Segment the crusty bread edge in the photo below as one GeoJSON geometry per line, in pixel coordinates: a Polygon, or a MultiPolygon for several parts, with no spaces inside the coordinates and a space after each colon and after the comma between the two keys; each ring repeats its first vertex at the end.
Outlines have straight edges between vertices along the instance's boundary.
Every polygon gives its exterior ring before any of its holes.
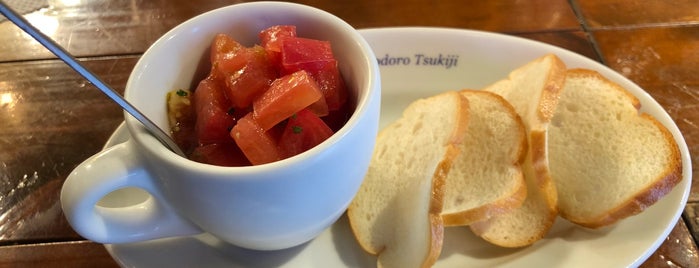
{"type": "MultiPolygon", "coordinates": [[[[455,160],[461,152],[460,147],[466,134],[469,121],[470,109],[468,99],[461,94],[457,94],[459,97],[459,108],[455,111],[458,124],[452,128],[452,132],[445,146],[447,147],[444,155],[442,159],[437,165],[431,181],[431,191],[427,219],[430,225],[430,240],[429,251],[420,267],[427,268],[432,267],[439,257],[442,249],[444,237],[444,223],[441,216],[444,200],[444,190],[446,177],[455,160]]],[[[349,226],[359,246],[366,252],[376,256],[380,255],[384,248],[375,251],[367,247],[356,239],[356,235],[357,231],[351,223],[351,217],[348,217],[350,220],[349,226]]],[[[346,213],[351,213],[352,207],[351,205],[346,213]]],[[[449,91],[440,94],[454,94],[449,91]]],[[[378,135],[382,135],[385,131],[380,131],[378,135]]]]}
{"type": "Polygon", "coordinates": [[[538,104],[538,115],[541,125],[535,128],[529,128],[529,154],[531,158],[531,164],[535,174],[535,179],[539,188],[542,192],[552,214],[548,217],[552,218],[549,225],[543,230],[546,234],[553,224],[558,213],[558,194],[552,177],[550,171],[548,157],[548,125],[553,117],[557,108],[559,100],[564,88],[567,75],[567,66],[554,53],[545,55],[552,60],[552,66],[547,75],[547,79],[538,104]]]}
{"type": "MultiPolygon", "coordinates": [[[[519,178],[519,186],[514,191],[502,198],[491,203],[483,205],[479,207],[464,211],[446,214],[442,214],[445,226],[460,226],[469,224],[473,222],[485,220],[493,216],[502,214],[510,211],[515,208],[519,207],[524,201],[526,197],[527,191],[523,173],[521,171],[521,166],[526,156],[527,148],[527,142],[526,135],[522,135],[519,146],[520,150],[516,153],[517,157],[511,164],[516,167],[520,167],[519,178]]],[[[464,89],[458,92],[462,94],[487,94],[496,98],[509,112],[515,116],[522,133],[526,132],[521,118],[512,105],[501,96],[492,92],[469,89],[464,89]]]]}
{"type": "Polygon", "coordinates": [[[441,214],[444,202],[444,190],[446,178],[456,159],[461,152],[461,144],[467,132],[468,125],[470,118],[470,106],[467,98],[459,93],[459,97],[461,109],[457,110],[457,119],[458,125],[453,128],[444,157],[437,166],[432,179],[432,191],[428,215],[431,228],[431,233],[430,252],[420,267],[427,268],[433,266],[439,257],[442,249],[444,237],[444,222],[441,214]]]}
{"type": "Polygon", "coordinates": [[[543,129],[530,129],[529,138],[529,147],[531,158],[531,163],[536,176],[537,184],[544,194],[552,213],[557,214],[558,210],[557,204],[558,200],[557,193],[553,179],[550,173],[548,157],[548,125],[553,117],[557,108],[559,100],[564,88],[567,75],[567,67],[555,54],[548,54],[544,57],[550,57],[553,65],[549,71],[548,76],[538,107],[540,123],[542,124],[543,129]]]}
{"type": "Polygon", "coordinates": [[[554,215],[558,214],[558,195],[554,180],[552,178],[548,160],[548,141],[547,132],[543,131],[533,131],[530,133],[530,144],[531,164],[535,175],[534,179],[538,188],[542,193],[548,206],[550,211],[554,215]]]}
{"type": "Polygon", "coordinates": [[[517,187],[516,191],[514,191],[506,197],[493,202],[471,210],[441,215],[445,226],[463,226],[475,222],[489,219],[494,216],[500,215],[511,211],[520,206],[526,198],[527,192],[526,186],[522,183],[523,187],[517,187]]]}
{"type": "Polygon", "coordinates": [[[505,241],[496,241],[483,236],[482,234],[489,228],[489,220],[481,221],[470,225],[470,229],[477,235],[490,243],[503,247],[514,248],[528,246],[545,237],[554,224],[556,219],[559,214],[558,205],[558,196],[556,187],[550,173],[548,158],[548,125],[555,113],[562,92],[564,87],[568,69],[564,62],[554,54],[546,54],[538,59],[551,58],[553,64],[547,75],[547,80],[542,91],[538,104],[537,115],[538,122],[533,126],[530,125],[528,136],[529,141],[529,152],[528,152],[535,177],[534,179],[549,208],[549,212],[538,233],[531,236],[531,239],[517,243],[502,243],[505,241]]]}
{"type": "Polygon", "coordinates": [[[547,54],[542,58],[549,58],[553,61],[553,66],[547,75],[548,78],[538,104],[538,111],[537,115],[542,123],[550,122],[554,115],[562,92],[566,76],[567,67],[563,61],[554,54],[547,54]]]}
{"type": "MultiPolygon", "coordinates": [[[[670,148],[671,153],[670,158],[670,164],[665,171],[653,183],[625,202],[622,203],[608,212],[594,219],[584,221],[573,219],[563,213],[562,212],[561,216],[579,225],[590,228],[598,228],[610,225],[630,216],[636,215],[655,203],[671,191],[682,179],[682,162],[679,148],[674,138],[668,129],[654,117],[646,113],[642,113],[638,115],[654,124],[661,133],[670,148]]],[[[568,71],[583,75],[596,76],[597,78],[605,81],[621,92],[627,95],[636,109],[640,110],[641,105],[639,99],[624,88],[595,71],[586,69],[572,69],[568,71]]]]}

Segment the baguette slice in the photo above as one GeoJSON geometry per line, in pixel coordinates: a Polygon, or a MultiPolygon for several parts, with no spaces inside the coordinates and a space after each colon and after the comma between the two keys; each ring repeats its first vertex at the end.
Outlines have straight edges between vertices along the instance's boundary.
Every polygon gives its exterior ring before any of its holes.
{"type": "Polygon", "coordinates": [[[615,223],[619,220],[641,212],[661,198],[680,182],[682,166],[678,147],[669,131],[653,117],[644,113],[639,113],[640,101],[620,86],[608,80],[595,71],[577,69],[568,71],[564,92],[561,99],[559,108],[552,122],[549,147],[552,176],[557,186],[559,199],[559,209],[562,217],[583,226],[595,228],[615,223]]]}
{"type": "Polygon", "coordinates": [[[377,267],[429,267],[435,262],[441,252],[443,237],[443,224],[441,216],[444,181],[454,160],[459,154],[459,149],[467,128],[469,113],[467,99],[457,92],[449,92],[413,102],[404,111],[402,117],[381,131],[378,136],[375,150],[365,180],[347,211],[351,228],[360,246],[368,253],[378,255],[377,267]]]}
{"type": "Polygon", "coordinates": [[[500,95],[510,102],[521,117],[524,123],[528,141],[528,151],[523,166],[524,176],[527,186],[527,196],[522,206],[508,213],[470,225],[472,232],[489,242],[504,247],[520,247],[529,245],[543,238],[551,228],[557,216],[557,193],[553,182],[550,176],[547,148],[547,136],[548,126],[557,105],[560,94],[565,82],[566,66],[559,58],[552,54],[548,54],[532,61],[512,71],[506,79],[499,81],[485,89],[500,95]]]}
{"type": "Polygon", "coordinates": [[[469,99],[470,115],[468,130],[461,148],[462,152],[457,159],[446,180],[444,205],[442,215],[446,226],[468,225],[474,222],[488,219],[493,216],[508,212],[520,206],[526,197],[526,187],[521,167],[525,157],[527,148],[526,132],[522,121],[511,105],[499,95],[486,91],[464,90],[460,93],[469,99]]]}

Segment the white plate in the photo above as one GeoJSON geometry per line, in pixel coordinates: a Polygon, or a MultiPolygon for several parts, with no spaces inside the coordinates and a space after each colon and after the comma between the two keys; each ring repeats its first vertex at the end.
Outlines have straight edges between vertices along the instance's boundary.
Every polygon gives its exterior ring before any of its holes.
{"type": "MultiPolygon", "coordinates": [[[[362,35],[368,40],[380,60],[383,85],[381,125],[393,121],[408,103],[417,98],[452,89],[480,88],[504,77],[513,69],[547,53],[555,53],[570,67],[581,67],[594,69],[628,89],[642,101],[642,110],[658,118],[673,134],[680,148],[683,164],[683,180],[669,195],[639,215],[627,219],[614,226],[598,230],[589,230],[575,226],[559,218],[547,237],[532,246],[520,249],[503,249],[489,244],[472,235],[467,228],[455,227],[446,229],[443,252],[435,267],[612,267],[638,266],[653,253],[673,228],[681,214],[689,194],[691,178],[691,164],[687,147],[679,130],[666,112],[641,88],[610,69],[594,61],[558,47],[506,35],[466,30],[431,28],[381,28],[361,30],[362,35]],[[432,66],[423,61],[428,58],[437,59],[432,66]]],[[[173,238],[130,244],[106,245],[107,250],[122,266],[131,267],[375,267],[375,258],[366,254],[358,247],[348,227],[347,221],[344,217],[313,241],[291,249],[272,252],[263,252],[241,249],[224,243],[206,234],[191,237],[173,238]]],[[[109,195],[103,203],[135,203],[146,198],[143,193],[129,189],[109,195]]],[[[120,127],[106,145],[114,144],[129,138],[125,128],[120,127]]]]}

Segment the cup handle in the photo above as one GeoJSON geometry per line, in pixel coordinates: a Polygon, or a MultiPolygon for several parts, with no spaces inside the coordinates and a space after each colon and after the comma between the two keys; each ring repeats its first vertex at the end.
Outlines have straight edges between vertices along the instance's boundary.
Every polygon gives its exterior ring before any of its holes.
{"type": "Polygon", "coordinates": [[[109,148],[91,157],[76,167],[66,180],[61,191],[61,205],[67,219],[76,232],[88,239],[100,243],[110,244],[115,243],[129,243],[167,237],[192,235],[203,232],[189,221],[183,218],[167,203],[154,183],[153,178],[143,166],[144,161],[138,161],[141,157],[131,139],[122,143],[109,148]],[[151,195],[146,200],[138,204],[121,207],[103,207],[96,204],[109,193],[127,187],[133,187],[143,189],[151,195]]]}

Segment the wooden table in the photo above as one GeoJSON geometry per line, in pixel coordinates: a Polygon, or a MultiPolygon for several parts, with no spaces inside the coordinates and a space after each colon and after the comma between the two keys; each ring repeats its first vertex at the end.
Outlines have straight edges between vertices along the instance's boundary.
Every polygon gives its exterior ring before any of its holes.
{"type": "MultiPolygon", "coordinates": [[[[75,233],[67,223],[60,208],[59,193],[64,179],[76,165],[99,150],[124,117],[119,108],[50,53],[8,21],[0,22],[0,267],[117,267],[102,245],[85,240],[75,233]]],[[[298,1],[324,9],[341,17],[357,28],[400,26],[434,26],[484,30],[519,36],[545,42],[568,49],[608,65],[644,88],[668,111],[683,133],[692,155],[696,157],[699,153],[699,4],[696,0],[667,1],[663,0],[632,1],[621,0],[441,1],[389,0],[321,1],[298,1]]],[[[84,0],[80,1],[46,1],[52,4],[26,15],[29,20],[60,43],[109,84],[121,91],[139,56],[161,35],[182,21],[209,10],[243,1],[135,0],[84,0]]],[[[661,247],[641,267],[699,267],[699,257],[695,238],[699,233],[699,187],[693,186],[685,212],[661,247]]]]}

